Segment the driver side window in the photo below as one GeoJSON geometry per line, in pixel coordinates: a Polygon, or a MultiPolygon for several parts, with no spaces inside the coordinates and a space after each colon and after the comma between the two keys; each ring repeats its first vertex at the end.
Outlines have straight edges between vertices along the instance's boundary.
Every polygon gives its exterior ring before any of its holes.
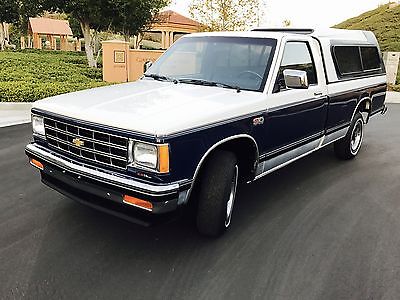
{"type": "Polygon", "coordinates": [[[283,71],[287,69],[303,71],[307,72],[308,81],[310,85],[314,85],[318,83],[317,80],[317,75],[315,66],[310,49],[308,42],[288,42],[285,46],[283,57],[275,84],[273,92],[276,93],[287,90],[283,74],[283,71]]]}

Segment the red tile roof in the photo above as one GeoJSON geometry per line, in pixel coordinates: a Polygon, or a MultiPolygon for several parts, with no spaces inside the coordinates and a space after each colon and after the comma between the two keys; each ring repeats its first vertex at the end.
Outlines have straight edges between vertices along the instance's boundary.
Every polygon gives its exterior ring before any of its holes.
{"type": "Polygon", "coordinates": [[[160,13],[162,23],[171,23],[187,25],[196,26],[200,26],[202,25],[198,22],[182,15],[176,12],[171,10],[167,10],[160,13]]]}
{"type": "Polygon", "coordinates": [[[32,33],[46,34],[57,35],[65,35],[72,36],[73,34],[68,21],[66,20],[61,20],[46,18],[29,18],[29,24],[30,28],[32,31],[32,33]]]}

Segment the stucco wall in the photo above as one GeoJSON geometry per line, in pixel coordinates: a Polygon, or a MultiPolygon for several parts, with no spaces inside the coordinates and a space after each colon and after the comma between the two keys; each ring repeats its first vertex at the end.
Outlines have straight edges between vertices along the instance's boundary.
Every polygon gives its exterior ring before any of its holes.
{"type": "Polygon", "coordinates": [[[387,74],[387,82],[390,84],[395,84],[397,76],[399,69],[400,52],[385,52],[383,55],[385,65],[387,74]]]}

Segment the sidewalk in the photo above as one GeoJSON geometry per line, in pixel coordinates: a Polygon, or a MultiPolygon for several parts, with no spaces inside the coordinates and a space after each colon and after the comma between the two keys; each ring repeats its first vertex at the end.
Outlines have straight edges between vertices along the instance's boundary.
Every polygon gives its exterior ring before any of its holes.
{"type": "Polygon", "coordinates": [[[400,104],[400,92],[396,92],[388,91],[387,94],[386,99],[386,103],[393,103],[400,104]]]}
{"type": "Polygon", "coordinates": [[[0,103],[0,128],[15,125],[29,123],[31,122],[31,115],[30,111],[33,104],[27,103],[0,103]]]}

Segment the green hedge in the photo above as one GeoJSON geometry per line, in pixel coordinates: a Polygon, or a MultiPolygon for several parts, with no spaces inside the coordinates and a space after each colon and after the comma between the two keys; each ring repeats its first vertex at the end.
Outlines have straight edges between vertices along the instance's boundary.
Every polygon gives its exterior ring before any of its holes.
{"type": "Polygon", "coordinates": [[[31,102],[52,96],[84,89],[107,85],[107,83],[102,82],[102,68],[95,69],[87,67],[87,61],[84,53],[35,50],[25,50],[16,52],[8,51],[0,52],[0,102],[31,102]]]}
{"type": "Polygon", "coordinates": [[[31,102],[53,96],[57,95],[76,91],[86,89],[102,86],[105,84],[96,82],[90,83],[72,83],[54,82],[40,83],[34,82],[16,81],[11,82],[0,82],[0,100],[3,102],[31,102]]]}
{"type": "Polygon", "coordinates": [[[389,85],[389,88],[387,88],[391,91],[393,91],[400,92],[400,85],[389,85]]]}

